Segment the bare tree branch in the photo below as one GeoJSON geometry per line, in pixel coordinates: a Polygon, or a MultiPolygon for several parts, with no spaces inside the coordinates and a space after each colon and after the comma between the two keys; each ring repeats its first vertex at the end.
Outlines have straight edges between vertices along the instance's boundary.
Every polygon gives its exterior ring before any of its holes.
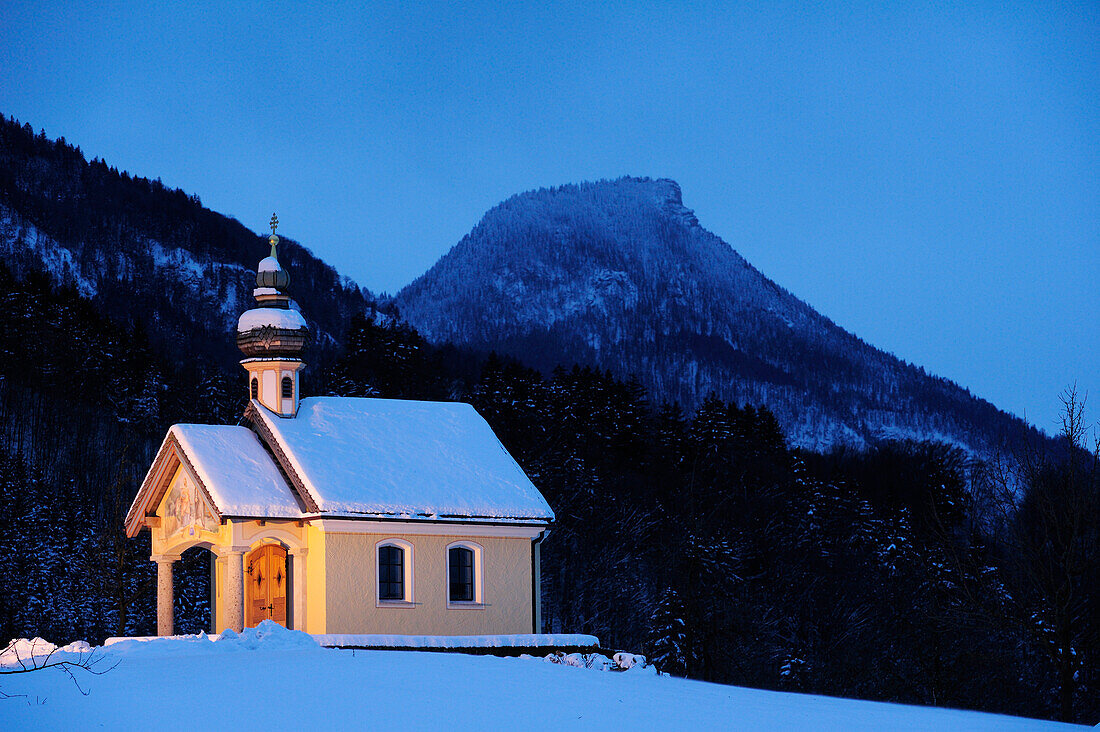
{"type": "MultiPolygon", "coordinates": [[[[95,676],[104,675],[118,666],[119,660],[106,667],[102,665],[105,661],[101,648],[94,648],[86,652],[64,652],[58,657],[59,648],[36,637],[30,643],[30,648],[22,648],[18,639],[11,641],[0,655],[0,658],[14,659],[14,663],[0,664],[0,675],[30,673],[56,667],[67,675],[82,695],[87,696],[89,691],[83,687],[74,672],[78,670],[95,676]],[[80,655],[75,661],[68,657],[74,655],[80,655]],[[39,648],[40,641],[43,646],[39,648]]],[[[0,691],[0,698],[12,698],[26,695],[8,695],[0,691]]]]}

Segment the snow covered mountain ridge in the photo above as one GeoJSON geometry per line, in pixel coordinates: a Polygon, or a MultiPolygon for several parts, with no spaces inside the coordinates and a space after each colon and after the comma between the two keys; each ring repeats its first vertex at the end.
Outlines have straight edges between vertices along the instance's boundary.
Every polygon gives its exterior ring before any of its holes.
{"type": "Polygon", "coordinates": [[[507,353],[544,370],[577,362],[607,369],[623,378],[636,375],[655,401],[670,400],[694,409],[710,394],[743,404],[768,405],[794,444],[818,450],[841,444],[859,446],[885,438],[933,439],[958,445],[975,454],[988,454],[1005,444],[1039,437],[1032,428],[959,387],[863,342],[757,271],[727,243],[705,229],[683,201],[680,186],[670,179],[626,178],[531,191],[511,197],[491,210],[447,255],[395,297],[404,316],[430,340],[507,353]]]}

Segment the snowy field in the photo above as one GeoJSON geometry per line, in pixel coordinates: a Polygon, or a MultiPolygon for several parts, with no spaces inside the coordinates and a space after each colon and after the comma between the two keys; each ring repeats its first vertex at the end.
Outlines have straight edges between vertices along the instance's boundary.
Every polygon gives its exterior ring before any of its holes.
{"type": "MultiPolygon", "coordinates": [[[[572,667],[535,659],[405,651],[353,651],[320,648],[310,636],[276,626],[225,635],[216,642],[201,638],[122,642],[96,651],[102,675],[73,670],[86,696],[60,668],[0,676],[0,729],[152,729],[165,730],[228,729],[422,729],[489,730],[495,729],[710,730],[956,730],[969,732],[1084,728],[1019,718],[762,691],[657,676],[647,669],[612,672],[572,667]]],[[[50,660],[80,660],[85,654],[58,652],[50,660]]]]}

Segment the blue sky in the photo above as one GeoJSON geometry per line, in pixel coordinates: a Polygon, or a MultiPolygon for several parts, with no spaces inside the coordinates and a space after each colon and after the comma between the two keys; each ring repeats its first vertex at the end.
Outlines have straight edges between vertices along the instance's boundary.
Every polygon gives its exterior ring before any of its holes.
{"type": "Polygon", "coordinates": [[[1073,381],[1090,392],[1093,420],[1100,415],[1100,7],[1095,3],[836,4],[768,3],[410,4],[156,3],[5,2],[0,5],[0,111],[81,146],[86,155],[199,195],[205,204],[261,232],[275,209],[282,229],[367,288],[394,292],[430,266],[500,200],[526,189],[627,174],[675,178],[701,221],[774,280],[862,338],[952,380],[1049,431],[1055,427],[1058,392],[1073,381]]]}

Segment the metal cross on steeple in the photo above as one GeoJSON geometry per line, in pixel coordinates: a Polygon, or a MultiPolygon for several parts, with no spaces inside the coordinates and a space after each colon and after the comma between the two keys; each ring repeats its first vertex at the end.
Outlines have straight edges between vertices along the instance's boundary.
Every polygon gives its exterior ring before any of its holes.
{"type": "Polygon", "coordinates": [[[271,245],[271,250],[270,257],[277,258],[277,252],[276,247],[279,241],[279,237],[275,234],[278,224],[277,214],[273,213],[270,222],[271,234],[269,238],[269,242],[271,245]]]}

